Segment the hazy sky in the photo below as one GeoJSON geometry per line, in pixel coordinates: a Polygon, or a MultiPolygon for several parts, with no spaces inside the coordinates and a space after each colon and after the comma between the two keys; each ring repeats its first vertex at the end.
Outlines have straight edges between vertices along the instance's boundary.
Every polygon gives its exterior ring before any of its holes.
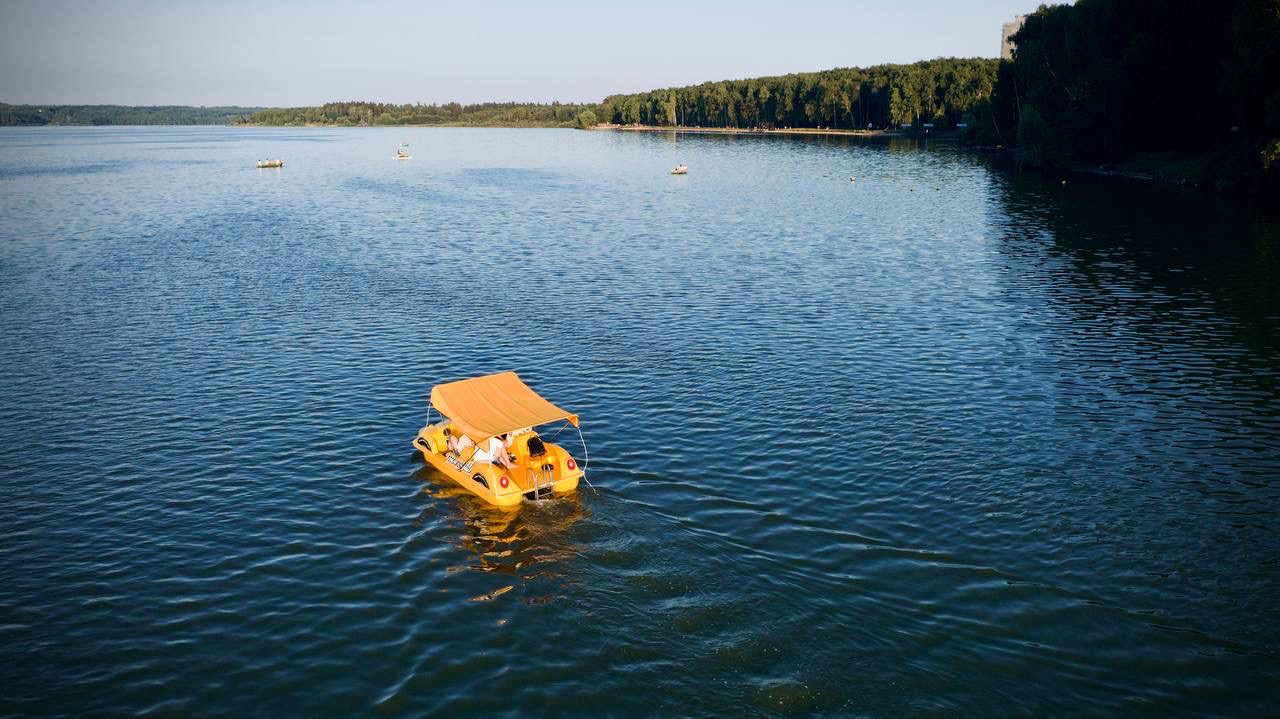
{"type": "Polygon", "coordinates": [[[424,102],[504,100],[533,101],[598,101],[607,95],[716,80],[953,56],[999,56],[1000,24],[1035,8],[1041,0],[916,0],[907,4],[878,1],[733,2],[664,1],[524,2],[457,0],[448,3],[231,0],[0,0],[0,102],[307,106],[337,99],[424,102]]]}

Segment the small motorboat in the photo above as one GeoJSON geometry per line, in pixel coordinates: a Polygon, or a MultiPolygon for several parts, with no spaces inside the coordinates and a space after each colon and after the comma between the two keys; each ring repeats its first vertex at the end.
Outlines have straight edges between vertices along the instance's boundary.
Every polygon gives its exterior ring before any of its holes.
{"type": "Polygon", "coordinates": [[[284,165],[283,160],[279,159],[269,159],[267,160],[261,160],[257,161],[256,166],[258,168],[282,168],[284,165]]]}
{"type": "Polygon", "coordinates": [[[580,479],[585,481],[585,469],[565,449],[542,438],[535,429],[545,425],[559,425],[560,431],[569,426],[577,428],[585,462],[587,455],[577,416],[558,407],[536,393],[512,371],[435,385],[431,392],[426,426],[422,428],[412,442],[427,462],[461,486],[492,505],[509,508],[525,501],[543,500],[576,489],[580,479]],[[491,451],[507,455],[510,466],[505,466],[491,451]],[[443,416],[439,422],[431,422],[433,410],[443,416]]]}
{"type": "Polygon", "coordinates": [[[407,151],[408,143],[401,143],[396,152],[395,159],[402,160],[412,159],[411,158],[407,151]]]}
{"type": "Polygon", "coordinates": [[[688,173],[688,167],[682,164],[675,166],[672,170],[671,168],[670,174],[675,175],[684,175],[688,173]]]}

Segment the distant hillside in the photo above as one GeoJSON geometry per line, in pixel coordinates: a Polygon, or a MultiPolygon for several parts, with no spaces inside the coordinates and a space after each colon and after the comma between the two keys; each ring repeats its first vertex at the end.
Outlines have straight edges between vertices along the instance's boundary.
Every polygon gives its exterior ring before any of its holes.
{"type": "Polygon", "coordinates": [[[222,106],[218,107],[89,105],[13,105],[0,103],[0,126],[31,125],[214,125],[227,124],[263,109],[259,107],[222,106]]]}
{"type": "Polygon", "coordinates": [[[266,109],[255,113],[243,121],[252,124],[280,126],[321,125],[344,126],[374,126],[419,125],[508,127],[568,127],[574,125],[577,115],[584,110],[595,109],[597,105],[523,103],[437,104],[407,104],[401,105],[370,102],[332,102],[320,106],[266,109]]]}

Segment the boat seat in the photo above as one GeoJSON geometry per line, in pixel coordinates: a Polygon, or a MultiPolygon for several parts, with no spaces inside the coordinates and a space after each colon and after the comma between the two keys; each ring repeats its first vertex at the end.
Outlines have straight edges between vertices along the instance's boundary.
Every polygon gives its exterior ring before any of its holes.
{"type": "Polygon", "coordinates": [[[526,448],[527,454],[527,466],[534,471],[552,471],[554,467],[545,444],[538,435],[533,435],[525,442],[521,444],[526,448]]]}

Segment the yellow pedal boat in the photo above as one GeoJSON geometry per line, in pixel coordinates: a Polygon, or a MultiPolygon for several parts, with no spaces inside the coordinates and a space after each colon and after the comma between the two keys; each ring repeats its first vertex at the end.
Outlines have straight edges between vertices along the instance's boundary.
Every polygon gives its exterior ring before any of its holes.
{"type": "Polygon", "coordinates": [[[512,371],[436,385],[431,391],[427,422],[414,439],[413,444],[427,462],[464,488],[493,505],[507,507],[552,497],[556,494],[573,491],[585,476],[586,447],[579,428],[579,418],[549,402],[531,389],[512,371]],[[577,429],[582,446],[584,462],[582,466],[564,449],[539,435],[535,428],[562,422],[560,431],[569,425],[577,429]],[[441,421],[431,422],[433,410],[442,416],[441,421]],[[506,461],[491,455],[491,450],[506,455],[506,461]]]}

